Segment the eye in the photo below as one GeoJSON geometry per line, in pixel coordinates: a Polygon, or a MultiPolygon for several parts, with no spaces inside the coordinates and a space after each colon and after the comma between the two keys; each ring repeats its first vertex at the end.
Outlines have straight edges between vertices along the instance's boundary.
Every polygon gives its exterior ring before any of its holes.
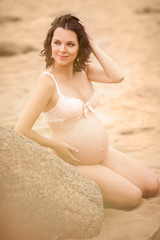
{"type": "Polygon", "coordinates": [[[60,45],[60,42],[58,41],[54,41],[55,46],[56,45],[60,45]]]}
{"type": "Polygon", "coordinates": [[[69,41],[68,46],[74,47],[72,46],[75,46],[75,44],[70,42],[69,41]]]}

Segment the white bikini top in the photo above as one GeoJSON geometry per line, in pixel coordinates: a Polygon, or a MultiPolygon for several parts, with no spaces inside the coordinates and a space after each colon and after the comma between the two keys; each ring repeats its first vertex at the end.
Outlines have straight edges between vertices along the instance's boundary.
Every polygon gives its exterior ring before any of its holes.
{"type": "Polygon", "coordinates": [[[98,105],[99,99],[98,94],[96,90],[92,84],[93,90],[93,94],[90,99],[86,102],[84,103],[81,99],[72,97],[66,96],[62,94],[61,93],[57,83],[54,77],[51,73],[47,72],[43,72],[42,74],[47,74],[51,76],[55,83],[59,97],[58,96],[58,100],[55,106],[48,111],[43,113],[48,122],[60,122],[68,120],[74,120],[78,119],[83,116],[85,116],[87,119],[87,112],[90,111],[95,112],[93,108],[94,108],[98,105]]]}

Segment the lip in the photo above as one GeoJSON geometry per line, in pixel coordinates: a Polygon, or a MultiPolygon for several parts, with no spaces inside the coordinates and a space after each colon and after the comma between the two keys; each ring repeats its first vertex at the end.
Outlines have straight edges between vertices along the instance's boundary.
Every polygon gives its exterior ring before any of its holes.
{"type": "Polygon", "coordinates": [[[58,57],[62,59],[65,59],[69,56],[58,55],[58,57]]]}

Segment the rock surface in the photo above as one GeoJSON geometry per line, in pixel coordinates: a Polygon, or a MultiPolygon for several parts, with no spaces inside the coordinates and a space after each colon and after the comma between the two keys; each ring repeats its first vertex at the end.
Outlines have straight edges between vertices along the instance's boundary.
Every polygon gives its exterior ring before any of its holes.
{"type": "Polygon", "coordinates": [[[44,148],[27,138],[16,133],[11,129],[4,127],[0,127],[0,214],[0,239],[5,240],[48,240],[74,238],[90,238],[94,237],[99,233],[103,217],[103,204],[101,192],[98,187],[93,181],[77,172],[74,167],[55,156],[51,154],[44,148]]]}

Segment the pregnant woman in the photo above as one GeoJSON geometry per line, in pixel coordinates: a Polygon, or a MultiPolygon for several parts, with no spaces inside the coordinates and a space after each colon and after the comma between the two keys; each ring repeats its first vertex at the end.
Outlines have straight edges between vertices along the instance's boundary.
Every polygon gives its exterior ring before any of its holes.
{"type": "Polygon", "coordinates": [[[159,181],[156,175],[126,155],[111,147],[109,144],[106,130],[100,120],[96,117],[95,108],[98,104],[99,96],[92,82],[107,83],[118,83],[122,81],[124,77],[120,69],[114,61],[96,45],[93,41],[87,34],[83,22],[72,15],[68,14],[56,18],[51,25],[44,43],[44,48],[40,54],[45,57],[47,71],[43,72],[38,79],[35,90],[23,111],[15,127],[15,131],[20,133],[40,144],[46,147],[52,152],[71,164],[84,175],[89,177],[95,181],[99,186],[102,192],[104,200],[108,207],[123,208],[132,208],[137,206],[141,201],[142,197],[151,197],[155,196],[159,189],[159,181]],[[51,138],[46,138],[40,135],[32,129],[35,122],[42,112],[49,124],[51,134],[51,138]],[[92,52],[100,64],[97,66],[89,62],[89,57],[92,52]]]}

